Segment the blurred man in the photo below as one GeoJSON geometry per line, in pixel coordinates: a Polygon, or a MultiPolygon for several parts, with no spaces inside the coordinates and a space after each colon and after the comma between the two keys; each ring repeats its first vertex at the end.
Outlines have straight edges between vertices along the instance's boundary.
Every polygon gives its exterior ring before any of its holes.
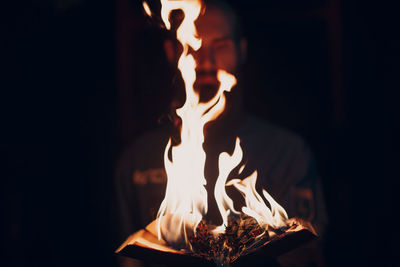
{"type": "MultiPolygon", "coordinates": [[[[244,178],[251,174],[254,170],[258,170],[258,186],[266,189],[288,212],[289,217],[298,217],[311,221],[316,227],[318,232],[322,233],[327,220],[321,189],[313,157],[307,145],[296,135],[248,115],[243,110],[241,101],[245,88],[241,87],[240,70],[246,58],[247,43],[242,34],[239,21],[231,7],[221,1],[207,1],[205,14],[199,17],[196,23],[199,36],[202,40],[202,47],[197,51],[191,51],[197,63],[196,71],[197,77],[194,87],[200,96],[200,101],[206,102],[215,95],[219,85],[216,75],[219,68],[238,76],[238,83],[227,96],[227,108],[217,120],[206,125],[204,148],[207,155],[205,171],[207,186],[209,207],[206,219],[214,224],[219,225],[222,221],[212,193],[218,173],[218,156],[222,151],[233,152],[235,137],[239,135],[244,154],[243,159],[248,163],[240,178],[244,178]]],[[[144,227],[156,217],[157,212],[164,197],[167,179],[163,163],[163,153],[169,137],[172,136],[176,143],[180,141],[175,128],[161,127],[153,131],[137,138],[122,156],[117,170],[116,185],[117,207],[120,221],[119,228],[121,242],[132,233],[144,227]]],[[[301,248],[279,258],[280,264],[286,266],[308,266],[312,264],[322,265],[320,249],[314,244],[301,248]]],[[[176,41],[168,38],[164,45],[168,60],[175,66],[181,50],[176,41]]],[[[183,104],[183,90],[179,90],[172,105],[174,109],[183,104]]],[[[237,193],[228,191],[237,206],[244,202],[242,197],[237,193]]],[[[171,115],[173,125],[178,126],[179,120],[175,115],[171,115]]],[[[140,261],[126,260],[125,264],[140,264],[140,261]]],[[[179,22],[179,13],[175,16],[179,22]]]]}

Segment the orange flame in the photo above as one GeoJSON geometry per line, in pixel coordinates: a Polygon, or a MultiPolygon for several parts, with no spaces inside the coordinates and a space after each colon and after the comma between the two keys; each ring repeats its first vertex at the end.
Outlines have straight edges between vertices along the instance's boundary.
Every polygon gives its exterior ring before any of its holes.
{"type": "Polygon", "coordinates": [[[243,153],[240,147],[240,139],[237,137],[234,151],[231,156],[226,152],[219,154],[219,173],[214,190],[214,195],[223,221],[222,225],[213,230],[214,233],[220,233],[225,231],[225,226],[228,225],[228,217],[231,213],[240,214],[234,208],[233,202],[226,193],[225,186],[228,177],[231,171],[239,164],[242,159],[243,153]]]}
{"type": "MultiPolygon", "coordinates": [[[[168,179],[165,197],[160,206],[157,216],[157,224],[158,238],[163,239],[175,247],[185,247],[188,243],[187,233],[194,233],[197,226],[207,212],[207,192],[205,188],[206,182],[204,171],[206,155],[203,149],[204,136],[203,129],[205,124],[217,118],[225,110],[226,98],[224,92],[229,92],[236,83],[236,78],[225,70],[219,69],[217,75],[220,85],[216,95],[206,103],[200,103],[198,94],[193,87],[196,77],[196,63],[193,57],[189,52],[190,48],[196,51],[201,48],[201,40],[197,35],[195,23],[201,11],[201,0],[162,0],[161,16],[167,29],[172,29],[168,17],[173,10],[183,10],[184,18],[177,30],[177,38],[183,47],[183,51],[178,62],[178,66],[185,84],[186,100],[183,106],[175,111],[182,120],[181,133],[181,141],[179,145],[173,146],[169,140],[164,153],[164,164],[168,179]]],[[[263,194],[272,206],[270,211],[254,188],[257,177],[257,172],[243,180],[233,180],[226,183],[229,174],[241,162],[243,154],[239,138],[237,138],[234,152],[231,156],[225,152],[219,155],[219,174],[214,192],[216,201],[223,220],[223,225],[215,229],[214,233],[222,232],[227,224],[229,214],[241,214],[234,209],[233,202],[226,193],[225,185],[234,185],[244,196],[246,200],[246,206],[241,210],[246,214],[253,217],[263,226],[281,226],[287,218],[286,212],[269,195],[264,189],[263,194]]],[[[243,170],[243,165],[239,172],[243,170]]]]}
{"type": "Polygon", "coordinates": [[[273,228],[277,228],[281,227],[286,226],[286,221],[288,218],[286,211],[263,189],[263,194],[266,199],[269,203],[272,209],[269,209],[265,203],[262,198],[257,192],[255,187],[257,178],[257,171],[254,171],[250,176],[242,180],[238,179],[234,179],[229,181],[226,185],[232,185],[242,193],[245,198],[246,206],[242,208],[243,213],[247,214],[257,220],[258,223],[261,227],[266,228],[270,226],[273,228]]]}
{"type": "Polygon", "coordinates": [[[171,28],[169,20],[169,16],[172,11],[178,9],[182,10],[185,15],[183,20],[177,31],[177,38],[183,46],[183,52],[178,62],[178,66],[185,84],[185,89],[187,98],[185,104],[176,113],[182,118],[181,140],[181,144],[171,148],[171,139],[167,144],[164,155],[164,162],[168,180],[165,198],[161,204],[157,217],[157,227],[159,240],[162,236],[169,243],[179,247],[187,243],[186,229],[195,229],[205,213],[207,212],[207,193],[204,186],[206,183],[204,176],[205,153],[201,147],[205,136],[197,134],[202,131],[202,122],[201,118],[202,114],[198,107],[199,98],[192,88],[196,78],[195,70],[196,64],[193,56],[188,53],[190,47],[195,50],[199,49],[201,45],[201,40],[197,38],[196,28],[194,23],[200,13],[201,7],[201,2],[197,0],[189,1],[179,1],[161,0],[162,7],[161,12],[161,16],[167,29],[171,28]],[[169,159],[168,154],[171,149],[172,160],[169,159]]]}
{"type": "Polygon", "coordinates": [[[150,8],[147,2],[145,1],[143,1],[142,5],[145,12],[149,17],[152,17],[152,13],[150,8]]]}

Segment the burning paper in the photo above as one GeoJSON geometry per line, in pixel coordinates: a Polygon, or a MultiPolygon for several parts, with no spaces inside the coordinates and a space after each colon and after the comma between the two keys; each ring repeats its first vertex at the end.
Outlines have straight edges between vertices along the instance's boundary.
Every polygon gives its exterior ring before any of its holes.
{"type": "MultiPolygon", "coordinates": [[[[257,171],[243,180],[237,179],[226,181],[232,170],[239,166],[242,160],[243,154],[239,138],[236,139],[234,151],[231,155],[225,152],[220,154],[218,163],[219,173],[214,191],[215,198],[223,223],[219,226],[208,225],[203,219],[207,212],[208,205],[207,200],[206,181],[204,173],[206,154],[203,148],[205,124],[217,118],[225,109],[225,92],[229,92],[236,83],[236,78],[225,70],[219,69],[217,75],[220,84],[217,92],[213,98],[206,103],[200,102],[199,94],[195,91],[193,86],[196,80],[196,62],[190,51],[200,50],[202,42],[197,35],[195,23],[201,12],[205,10],[200,0],[161,0],[161,17],[167,29],[172,29],[168,18],[173,10],[182,10],[184,17],[175,34],[183,49],[178,64],[185,86],[186,98],[185,103],[175,111],[182,121],[180,132],[181,140],[180,144],[174,146],[170,139],[165,149],[164,156],[164,164],[168,179],[165,197],[160,206],[156,220],[143,230],[130,237],[120,250],[130,244],[139,244],[143,247],[151,248],[168,253],[184,254],[203,258],[224,265],[235,260],[239,257],[253,252],[285,234],[307,229],[310,233],[314,233],[312,227],[305,227],[303,223],[289,221],[285,210],[271,196],[266,190],[262,189],[262,194],[270,206],[268,207],[262,196],[256,191],[257,171]],[[242,194],[245,200],[245,205],[240,212],[235,210],[233,201],[226,192],[225,186],[233,186],[242,194]]],[[[146,13],[151,14],[150,9],[146,3],[145,7],[146,13]]],[[[239,172],[244,170],[244,164],[239,172]]]]}
{"type": "Polygon", "coordinates": [[[242,231],[238,231],[241,227],[237,224],[227,229],[223,235],[228,236],[229,243],[220,242],[225,238],[215,238],[207,232],[207,225],[200,223],[198,232],[196,244],[191,250],[186,249],[179,250],[172,248],[163,240],[157,239],[156,226],[156,220],[149,224],[146,228],[139,231],[128,237],[116,252],[121,255],[164,265],[179,266],[248,266],[249,264],[260,257],[264,263],[267,258],[273,258],[283,254],[315,238],[316,234],[312,226],[307,222],[294,218],[287,221],[289,228],[285,229],[276,229],[277,233],[274,237],[268,238],[265,236],[251,245],[252,233],[260,228],[252,222],[242,231]],[[234,253],[228,248],[232,245],[234,248],[234,253]]]}

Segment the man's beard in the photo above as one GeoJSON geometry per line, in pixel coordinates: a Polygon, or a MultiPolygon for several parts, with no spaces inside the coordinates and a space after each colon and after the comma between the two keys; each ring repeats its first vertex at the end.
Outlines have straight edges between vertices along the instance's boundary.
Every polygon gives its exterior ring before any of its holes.
{"type": "Polygon", "coordinates": [[[207,102],[211,100],[216,94],[219,88],[220,84],[217,78],[217,71],[197,71],[196,74],[196,81],[194,85],[194,89],[199,95],[200,102],[207,102]]]}

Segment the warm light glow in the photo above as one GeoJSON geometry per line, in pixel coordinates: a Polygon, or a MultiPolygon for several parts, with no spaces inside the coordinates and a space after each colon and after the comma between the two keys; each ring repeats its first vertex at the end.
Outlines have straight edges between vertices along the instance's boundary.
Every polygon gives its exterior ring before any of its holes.
{"type": "Polygon", "coordinates": [[[172,147],[170,139],[165,149],[164,160],[165,168],[168,179],[166,193],[165,197],[161,205],[157,216],[158,220],[158,237],[177,247],[184,247],[187,243],[187,231],[193,231],[201,220],[203,216],[207,211],[207,193],[205,187],[206,181],[204,175],[205,153],[202,148],[204,137],[202,133],[203,128],[202,113],[198,107],[199,97],[193,90],[193,85],[196,79],[196,74],[195,70],[196,64],[193,56],[188,53],[190,48],[197,51],[201,45],[201,40],[197,38],[196,28],[194,23],[200,13],[201,7],[201,2],[197,0],[189,1],[177,1],[161,0],[162,7],[161,12],[161,16],[167,29],[171,28],[169,17],[170,13],[174,10],[181,10],[184,14],[184,18],[176,33],[178,41],[182,44],[183,50],[182,54],[178,62],[178,66],[185,84],[186,97],[187,97],[185,104],[176,112],[182,118],[181,139],[181,144],[172,147]],[[169,152],[171,152],[171,160],[169,157],[169,152]]]}
{"type": "MultiPolygon", "coordinates": [[[[196,63],[193,56],[189,53],[190,49],[197,51],[201,46],[201,39],[198,38],[195,23],[202,9],[202,2],[198,0],[162,0],[161,16],[166,28],[171,29],[169,17],[173,10],[182,10],[184,18],[177,30],[176,35],[183,48],[178,64],[185,86],[186,98],[184,105],[175,111],[182,121],[181,130],[181,144],[173,145],[169,139],[164,154],[164,164],[168,179],[165,197],[158,212],[157,219],[157,231],[159,239],[163,239],[169,244],[178,248],[188,247],[188,234],[194,234],[197,226],[207,212],[207,192],[205,188],[206,182],[204,174],[206,155],[203,149],[204,137],[203,131],[205,124],[215,119],[224,111],[226,102],[225,92],[229,92],[236,83],[236,78],[225,70],[219,69],[217,75],[220,85],[216,95],[206,103],[200,103],[198,94],[193,87],[196,77],[196,63]]],[[[267,229],[268,225],[275,227],[283,226],[287,217],[285,210],[275,202],[264,189],[263,194],[271,206],[271,210],[266,206],[261,197],[255,190],[255,185],[257,177],[257,171],[244,180],[233,180],[227,183],[228,177],[232,170],[238,166],[242,160],[243,154],[238,137],[232,156],[225,152],[219,155],[219,173],[214,192],[216,201],[224,223],[215,229],[214,233],[224,232],[229,216],[240,215],[234,208],[232,199],[228,196],[225,189],[225,185],[233,185],[245,196],[246,206],[241,210],[246,214],[255,218],[259,224],[267,229]]],[[[243,171],[244,166],[240,166],[239,174],[243,171]]]]}
{"type": "Polygon", "coordinates": [[[144,10],[146,14],[150,17],[152,17],[152,13],[150,8],[146,1],[145,0],[142,4],[144,10]]]}
{"type": "Polygon", "coordinates": [[[257,192],[256,189],[257,171],[254,171],[250,176],[242,180],[238,179],[234,179],[228,182],[226,185],[232,185],[242,193],[245,199],[246,206],[242,208],[242,212],[256,219],[260,226],[266,228],[269,226],[276,228],[286,226],[286,221],[288,218],[286,211],[263,189],[263,194],[266,199],[269,203],[271,207],[270,210],[261,197],[257,192]]]}
{"type": "Polygon", "coordinates": [[[240,214],[234,208],[233,202],[226,193],[225,186],[228,177],[231,171],[239,164],[242,159],[243,154],[242,150],[240,146],[240,139],[237,137],[234,151],[232,155],[225,152],[220,154],[219,159],[219,174],[214,190],[214,194],[220,213],[222,217],[223,221],[222,225],[213,230],[214,234],[220,233],[225,231],[225,226],[228,225],[228,217],[231,213],[236,214],[240,214]]]}

